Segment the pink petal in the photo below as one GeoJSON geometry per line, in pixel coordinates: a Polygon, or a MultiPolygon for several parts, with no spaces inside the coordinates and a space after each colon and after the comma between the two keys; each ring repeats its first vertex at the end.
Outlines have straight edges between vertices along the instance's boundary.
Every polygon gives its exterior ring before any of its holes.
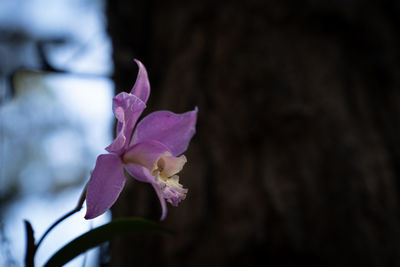
{"type": "Polygon", "coordinates": [[[165,199],[163,198],[163,194],[161,189],[157,182],[156,183],[156,178],[150,174],[150,171],[146,168],[140,165],[132,163],[128,164],[125,164],[125,168],[129,174],[133,176],[136,179],[143,182],[151,183],[156,192],[160,202],[162,211],[162,216],[161,214],[160,220],[164,220],[167,214],[167,208],[165,199]]]}
{"type": "Polygon", "coordinates": [[[135,59],[134,59],[137,64],[139,69],[136,81],[130,93],[135,95],[145,103],[147,102],[150,92],[150,85],[147,72],[145,67],[144,66],[139,60],[135,59]]]}
{"type": "Polygon", "coordinates": [[[141,142],[134,145],[123,155],[123,161],[126,163],[135,163],[143,166],[147,168],[150,172],[157,168],[156,164],[161,155],[167,153],[170,155],[171,152],[169,150],[165,145],[157,141],[151,140],[146,140],[148,141],[141,142]]]}
{"type": "Polygon", "coordinates": [[[102,154],[97,159],[96,165],[89,181],[87,189],[86,198],[87,211],[86,212],[85,219],[92,219],[102,214],[112,206],[117,199],[125,183],[125,178],[122,163],[118,155],[112,154],[102,154]]]}
{"type": "Polygon", "coordinates": [[[197,106],[194,110],[181,114],[176,114],[169,111],[159,111],[151,113],[140,121],[137,126],[134,134],[132,138],[132,144],[136,144],[148,140],[156,140],[167,146],[174,156],[176,156],[184,152],[187,148],[191,139],[195,132],[195,126],[197,118],[197,106]]]}
{"type": "Polygon", "coordinates": [[[108,152],[113,153],[121,154],[127,147],[129,143],[133,129],[136,123],[138,118],[141,114],[145,107],[145,103],[135,95],[130,94],[123,92],[113,98],[113,111],[118,121],[117,128],[117,135],[113,143],[109,145],[106,149],[108,152]]]}
{"type": "Polygon", "coordinates": [[[137,180],[142,182],[151,183],[155,182],[155,177],[151,175],[149,170],[145,167],[141,165],[134,163],[128,163],[124,165],[125,169],[131,176],[137,180]]]}
{"type": "Polygon", "coordinates": [[[162,221],[166,218],[167,214],[167,207],[166,202],[163,196],[162,190],[160,189],[159,185],[154,183],[155,184],[152,184],[155,190],[160,201],[161,206],[162,210],[162,215],[161,213],[160,221],[162,221]]]}

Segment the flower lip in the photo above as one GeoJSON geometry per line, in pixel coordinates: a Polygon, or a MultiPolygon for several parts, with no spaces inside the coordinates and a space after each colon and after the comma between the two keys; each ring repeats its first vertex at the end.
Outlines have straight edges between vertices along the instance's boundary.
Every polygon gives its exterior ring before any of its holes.
{"type": "Polygon", "coordinates": [[[179,176],[175,175],[173,175],[173,176],[165,180],[157,176],[157,181],[162,193],[163,198],[164,198],[170,203],[174,206],[178,205],[180,201],[184,200],[188,191],[188,189],[184,188],[183,187],[179,182],[179,176]]]}
{"type": "Polygon", "coordinates": [[[156,171],[159,171],[159,176],[164,179],[171,177],[180,172],[187,161],[186,157],[183,155],[176,157],[172,156],[171,154],[167,152],[160,156],[156,164],[157,169],[152,170],[152,173],[154,176],[156,171]]]}

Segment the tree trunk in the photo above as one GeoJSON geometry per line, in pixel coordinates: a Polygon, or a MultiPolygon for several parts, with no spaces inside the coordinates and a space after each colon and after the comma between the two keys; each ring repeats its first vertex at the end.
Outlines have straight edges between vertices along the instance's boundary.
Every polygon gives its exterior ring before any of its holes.
{"type": "MultiPolygon", "coordinates": [[[[364,266],[400,266],[400,223],[398,194],[400,169],[400,115],[399,30],[400,6],[394,1],[285,1],[131,1],[115,0],[108,3],[109,32],[113,41],[116,88],[128,91],[135,80],[137,70],[132,58],[141,59],[148,69],[152,90],[147,112],[164,109],[180,113],[199,106],[197,132],[186,154],[188,161],[180,180],[189,190],[187,198],[176,208],[170,206],[165,225],[177,233],[169,236],[133,236],[115,240],[111,245],[111,266],[364,266]]],[[[157,220],[161,211],[156,195],[148,184],[130,181],[113,209],[113,216],[141,216],[157,220]]]]}

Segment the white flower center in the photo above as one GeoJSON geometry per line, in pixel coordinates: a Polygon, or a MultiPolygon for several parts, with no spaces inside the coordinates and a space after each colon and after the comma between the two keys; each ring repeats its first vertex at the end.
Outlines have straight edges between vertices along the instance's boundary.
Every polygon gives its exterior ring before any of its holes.
{"type": "Polygon", "coordinates": [[[176,174],[180,172],[187,161],[185,156],[175,157],[168,153],[161,156],[155,165],[156,167],[152,170],[152,175],[156,176],[157,183],[159,184],[161,189],[163,193],[163,197],[174,206],[177,206],[179,202],[185,198],[188,190],[184,188],[179,182],[179,178],[176,174]]]}

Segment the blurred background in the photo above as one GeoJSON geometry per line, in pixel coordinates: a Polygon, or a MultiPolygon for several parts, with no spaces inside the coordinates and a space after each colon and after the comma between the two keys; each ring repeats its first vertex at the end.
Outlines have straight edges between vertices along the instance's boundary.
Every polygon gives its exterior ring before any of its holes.
{"type": "MultiPolygon", "coordinates": [[[[111,99],[114,93],[114,86],[110,76],[113,69],[111,54],[111,43],[106,31],[106,19],[104,15],[105,1],[77,0],[69,1],[23,0],[1,0],[0,5],[0,215],[0,266],[22,266],[25,250],[25,236],[23,218],[28,220],[32,223],[37,240],[55,220],[74,208],[93,167],[97,156],[112,139],[113,116],[111,110],[111,99]]],[[[82,211],[63,223],[50,234],[38,251],[36,260],[37,266],[41,266],[54,252],[68,241],[94,226],[104,223],[110,219],[110,213],[92,222],[84,221],[82,211]]],[[[98,252],[94,251],[72,262],[69,266],[82,266],[83,262],[88,266],[97,266],[98,252]]]]}
{"type": "MultiPolygon", "coordinates": [[[[128,236],[113,240],[108,248],[77,260],[93,266],[237,266],[400,266],[399,188],[400,180],[400,111],[399,2],[392,0],[276,1],[156,1],[94,1],[2,1],[0,21],[1,85],[0,124],[1,152],[1,256],[8,264],[20,262],[24,251],[22,217],[30,219],[38,233],[48,224],[33,218],[38,215],[50,222],[73,207],[83,185],[90,173],[96,157],[112,138],[111,95],[131,89],[138,69],[131,59],[139,58],[148,69],[152,90],[145,114],[156,110],[165,109],[180,113],[198,106],[199,116],[196,134],[186,154],[188,161],[180,180],[189,190],[187,198],[176,208],[171,207],[164,225],[177,233],[169,236],[128,236]]],[[[138,216],[158,220],[160,211],[158,199],[150,185],[130,180],[112,210],[112,217],[138,216]]],[[[88,229],[81,215],[76,215],[77,221],[63,224],[88,229]]],[[[109,221],[109,213],[99,223],[109,221]]]]}

